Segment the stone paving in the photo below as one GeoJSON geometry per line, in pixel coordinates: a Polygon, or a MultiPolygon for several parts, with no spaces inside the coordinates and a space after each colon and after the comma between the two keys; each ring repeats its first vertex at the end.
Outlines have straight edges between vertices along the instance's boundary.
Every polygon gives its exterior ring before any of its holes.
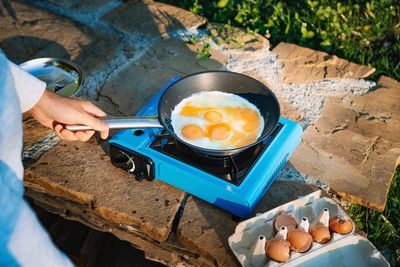
{"type": "MultiPolygon", "coordinates": [[[[243,30],[212,23],[181,9],[152,1],[68,1],[50,0],[46,1],[3,1],[0,5],[0,48],[16,63],[39,57],[58,57],[70,59],[82,66],[87,73],[87,80],[80,96],[91,100],[111,115],[127,115],[136,113],[170,78],[204,70],[222,69],[241,72],[256,78],[271,87],[280,101],[283,116],[302,123],[305,131],[302,142],[288,164],[257,207],[255,212],[265,211],[312,191],[318,186],[348,201],[359,203],[378,210],[385,208],[386,198],[395,167],[400,163],[400,106],[400,83],[383,76],[376,82],[364,79],[374,72],[374,68],[360,65],[323,53],[292,44],[282,43],[271,49],[267,38],[243,30]],[[205,43],[211,44],[209,59],[199,59],[198,55],[205,43]]],[[[72,220],[77,220],[98,230],[107,231],[145,251],[146,257],[171,266],[233,266],[238,265],[227,244],[228,236],[233,233],[236,223],[228,213],[162,182],[137,181],[129,174],[112,166],[108,157],[94,139],[86,144],[61,142],[54,134],[25,115],[24,120],[24,161],[27,165],[25,179],[26,193],[44,208],[72,220]]]]}
{"type": "Polygon", "coordinates": [[[326,100],[320,117],[305,130],[303,141],[290,161],[297,170],[313,177],[319,177],[320,181],[330,185],[331,189],[346,200],[368,206],[377,210],[384,210],[386,199],[390,184],[400,153],[399,131],[400,123],[400,84],[387,77],[381,77],[375,90],[362,96],[352,96],[345,100],[338,97],[333,97],[326,100]]]}

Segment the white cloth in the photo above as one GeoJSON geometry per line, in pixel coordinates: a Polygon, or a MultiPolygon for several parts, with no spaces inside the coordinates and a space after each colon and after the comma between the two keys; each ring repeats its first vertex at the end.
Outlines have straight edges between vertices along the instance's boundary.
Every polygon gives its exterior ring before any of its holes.
{"type": "Polygon", "coordinates": [[[46,84],[27,73],[11,62],[0,51],[0,166],[0,266],[73,266],[69,259],[55,247],[35,216],[23,199],[23,166],[21,161],[22,143],[22,113],[32,108],[39,100],[45,90],[46,84]]]}
{"type": "Polygon", "coordinates": [[[38,79],[26,72],[10,61],[8,61],[8,65],[11,76],[13,80],[14,86],[18,96],[20,107],[22,112],[25,112],[29,110],[38,102],[44,91],[47,85],[42,81],[38,79]]]}
{"type": "Polygon", "coordinates": [[[24,112],[32,108],[42,95],[46,87],[45,83],[37,79],[21,69],[13,63],[7,60],[4,55],[0,52],[0,65],[3,75],[0,75],[0,90],[2,90],[6,99],[1,107],[1,111],[0,120],[2,127],[0,127],[0,160],[4,161],[10,168],[16,172],[18,179],[23,180],[23,168],[21,160],[22,142],[22,118],[21,111],[24,112]]]}
{"type": "Polygon", "coordinates": [[[8,248],[15,259],[21,266],[44,267],[73,266],[69,259],[58,250],[53,244],[48,234],[39,223],[35,215],[27,204],[23,202],[18,220],[13,233],[8,244],[8,248]]]}

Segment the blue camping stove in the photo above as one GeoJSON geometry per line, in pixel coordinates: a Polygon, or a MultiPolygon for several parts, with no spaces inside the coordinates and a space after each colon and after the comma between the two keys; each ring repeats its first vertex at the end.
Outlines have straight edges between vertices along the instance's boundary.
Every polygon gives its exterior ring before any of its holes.
{"type": "MultiPolygon", "coordinates": [[[[275,130],[261,143],[255,145],[235,155],[227,157],[218,157],[201,154],[193,150],[189,147],[177,141],[170,135],[162,129],[128,129],[119,131],[110,140],[110,155],[113,165],[125,169],[129,172],[134,174],[137,180],[147,179],[149,180],[158,179],[222,208],[237,216],[244,218],[249,216],[256,205],[284,166],[299,143],[302,135],[302,129],[300,125],[285,118],[281,117],[275,130]]],[[[174,78],[136,114],[140,116],[152,116],[157,115],[157,107],[160,96],[169,86],[179,78],[174,78]]]]}

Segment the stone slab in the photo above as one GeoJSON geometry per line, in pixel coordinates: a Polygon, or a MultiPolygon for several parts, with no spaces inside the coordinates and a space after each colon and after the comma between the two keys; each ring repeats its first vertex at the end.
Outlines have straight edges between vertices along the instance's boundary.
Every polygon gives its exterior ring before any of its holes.
{"type": "Polygon", "coordinates": [[[380,211],[384,210],[389,187],[396,167],[399,163],[400,149],[400,83],[383,76],[378,82],[377,89],[363,96],[354,96],[343,99],[339,98],[328,98],[325,102],[321,115],[318,120],[308,127],[304,133],[302,142],[292,157],[291,162],[300,173],[311,176],[330,186],[333,191],[346,200],[358,203],[380,211]]]}
{"type": "MultiPolygon", "coordinates": [[[[192,251],[197,251],[202,256],[206,258],[216,266],[240,266],[230,249],[228,243],[228,237],[233,233],[238,222],[232,220],[232,215],[200,199],[194,197],[190,197],[185,206],[184,212],[177,229],[177,235],[179,242],[192,251]]],[[[255,209],[253,216],[257,213],[264,212],[302,196],[306,195],[316,190],[316,189],[308,185],[287,181],[275,181],[255,209]]]]}
{"type": "Polygon", "coordinates": [[[23,145],[24,149],[28,148],[32,145],[45,137],[52,132],[52,130],[48,128],[43,126],[34,119],[28,114],[24,114],[23,119],[23,145]]]}
{"type": "Polygon", "coordinates": [[[112,233],[120,239],[130,242],[131,245],[141,250],[145,251],[146,258],[163,263],[168,266],[212,266],[204,258],[179,245],[172,234],[165,243],[150,239],[131,227],[121,224],[116,224],[106,220],[96,215],[90,207],[71,202],[62,198],[56,198],[45,193],[37,191],[27,188],[26,195],[34,200],[35,204],[39,205],[48,211],[52,213],[58,214],[67,219],[80,222],[89,227],[100,231],[112,233]]]}
{"type": "Polygon", "coordinates": [[[77,143],[63,142],[52,149],[26,170],[25,177],[27,187],[43,191],[55,197],[61,197],[91,207],[93,213],[107,221],[129,225],[137,229],[151,238],[161,242],[166,240],[171,230],[173,220],[185,193],[160,181],[147,181],[137,182],[132,175],[112,165],[109,158],[95,141],[90,141],[86,143],[77,143]]]}
{"type": "Polygon", "coordinates": [[[216,266],[239,266],[235,261],[234,256],[230,253],[227,241],[228,237],[233,233],[237,223],[232,219],[232,215],[200,199],[194,197],[190,197],[185,205],[184,212],[177,229],[177,235],[179,242],[188,248],[198,252],[210,261],[216,266]]]}
{"type": "Polygon", "coordinates": [[[176,266],[186,267],[193,266],[204,266],[204,262],[207,262],[196,254],[189,251],[179,251],[179,249],[171,249],[167,243],[163,243],[159,244],[151,242],[139,237],[132,235],[125,233],[127,232],[116,229],[112,233],[120,239],[127,241],[138,246],[137,248],[142,249],[145,253],[145,257],[148,259],[159,262],[167,266],[175,267],[176,266]]]}
{"type": "Polygon", "coordinates": [[[171,79],[176,76],[184,76],[191,73],[208,70],[220,69],[224,63],[226,59],[223,55],[216,51],[211,51],[212,57],[203,61],[196,58],[198,46],[191,44],[187,44],[179,39],[171,38],[157,41],[154,45],[147,50],[140,58],[121,71],[104,85],[99,96],[105,96],[112,102],[118,106],[119,112],[126,115],[135,113],[157,93],[171,79]]]}
{"type": "Polygon", "coordinates": [[[79,11],[77,12],[89,11],[97,9],[110,2],[112,2],[112,0],[98,0],[94,1],[90,0],[71,0],[67,1],[61,0],[47,0],[47,3],[48,2],[59,7],[61,7],[68,10],[79,11]]]}
{"type": "Polygon", "coordinates": [[[7,1],[0,5],[0,9],[3,15],[0,18],[0,28],[8,30],[2,30],[0,37],[0,47],[12,61],[18,64],[34,58],[45,57],[54,57],[68,59],[73,61],[80,65],[87,72],[91,72],[110,62],[115,55],[117,45],[120,41],[120,38],[114,37],[112,38],[106,35],[95,32],[83,26],[64,17],[58,16],[44,10],[31,5],[27,2],[21,1],[7,1]]]}
{"type": "Polygon", "coordinates": [[[283,68],[283,72],[280,74],[280,83],[308,83],[320,80],[328,79],[347,78],[365,78],[372,74],[375,70],[375,68],[367,66],[356,64],[340,58],[334,55],[330,55],[326,53],[306,48],[293,44],[281,42],[272,50],[276,55],[283,68]]]}
{"type": "Polygon", "coordinates": [[[116,117],[125,115],[119,110],[119,105],[113,102],[113,100],[109,97],[100,93],[94,101],[92,101],[96,106],[101,107],[102,110],[108,114],[108,116],[116,116],[116,117]]]}
{"type": "Polygon", "coordinates": [[[150,1],[124,1],[124,3],[117,8],[104,15],[102,19],[111,24],[116,28],[124,32],[137,33],[152,38],[166,37],[171,33],[178,30],[196,28],[206,23],[206,19],[190,12],[177,7],[162,3],[150,1]]]}

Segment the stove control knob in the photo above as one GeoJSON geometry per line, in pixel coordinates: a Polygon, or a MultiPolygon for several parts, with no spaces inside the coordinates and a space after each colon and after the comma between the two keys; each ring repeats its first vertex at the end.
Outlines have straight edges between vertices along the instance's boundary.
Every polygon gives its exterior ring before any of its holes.
{"type": "Polygon", "coordinates": [[[154,179],[154,165],[153,161],[149,158],[138,153],[124,150],[118,147],[111,145],[110,148],[110,155],[112,164],[115,166],[125,170],[135,175],[135,179],[139,181],[143,179],[152,180],[154,179]]]}
{"type": "Polygon", "coordinates": [[[128,165],[129,167],[128,172],[133,173],[135,172],[136,166],[135,161],[131,158],[129,156],[128,165]]]}
{"type": "Polygon", "coordinates": [[[112,158],[112,162],[115,166],[123,169],[128,171],[129,172],[134,172],[136,168],[136,165],[132,157],[131,157],[126,153],[124,151],[120,150],[117,154],[116,152],[112,158]]]}

